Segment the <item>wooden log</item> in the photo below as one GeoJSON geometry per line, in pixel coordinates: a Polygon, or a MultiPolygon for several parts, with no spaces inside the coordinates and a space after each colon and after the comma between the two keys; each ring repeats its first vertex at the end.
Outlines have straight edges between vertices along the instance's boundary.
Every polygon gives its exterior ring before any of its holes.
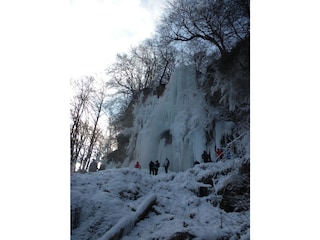
{"type": "Polygon", "coordinates": [[[133,214],[124,217],[119,220],[117,224],[112,227],[109,231],[102,236],[99,240],[117,240],[121,239],[122,236],[129,233],[136,224],[137,223],[144,218],[146,214],[150,211],[152,207],[156,202],[156,195],[154,194],[149,194],[144,200],[133,214]]]}

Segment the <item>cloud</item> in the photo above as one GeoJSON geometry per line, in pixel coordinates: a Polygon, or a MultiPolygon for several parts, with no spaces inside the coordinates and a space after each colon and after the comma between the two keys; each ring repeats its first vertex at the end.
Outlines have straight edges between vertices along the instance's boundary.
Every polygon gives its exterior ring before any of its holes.
{"type": "Polygon", "coordinates": [[[126,52],[131,45],[134,45],[148,37],[154,32],[155,26],[155,19],[159,14],[157,8],[159,0],[154,2],[136,0],[90,1],[78,0],[71,2],[71,19],[70,17],[71,25],[71,57],[70,72],[74,75],[79,75],[86,74],[90,72],[94,72],[101,71],[112,63],[116,54],[120,52],[126,52]]]}
{"type": "Polygon", "coordinates": [[[154,22],[157,22],[159,19],[163,11],[165,5],[165,1],[161,0],[141,0],[141,7],[147,10],[152,16],[154,22]]]}

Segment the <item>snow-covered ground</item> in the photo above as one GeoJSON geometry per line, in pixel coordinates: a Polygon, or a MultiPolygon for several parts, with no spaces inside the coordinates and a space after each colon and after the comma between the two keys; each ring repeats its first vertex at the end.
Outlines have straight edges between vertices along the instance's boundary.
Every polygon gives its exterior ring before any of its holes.
{"type": "MultiPolygon", "coordinates": [[[[196,239],[250,239],[250,215],[249,211],[228,213],[215,206],[214,202],[220,198],[215,194],[224,183],[227,178],[221,177],[213,179],[213,187],[200,182],[204,177],[211,176],[228,168],[232,169],[234,161],[229,160],[229,162],[207,163],[200,164],[183,172],[173,172],[165,173],[161,167],[158,175],[150,175],[148,169],[138,169],[130,168],[110,169],[94,173],[80,174],[73,174],[71,178],[71,207],[78,217],[78,222],[76,228],[72,230],[71,239],[77,240],[94,239],[108,239],[107,236],[110,231],[117,231],[121,226],[125,226],[124,234],[121,239],[127,240],[136,239],[169,239],[177,233],[184,232],[194,235],[196,239]],[[155,197],[156,202],[145,218],[134,225],[133,219],[144,206],[150,202],[155,197]],[[208,196],[199,197],[199,186],[209,186],[209,192],[208,196]]],[[[233,175],[232,170],[227,175],[233,175]]]]}

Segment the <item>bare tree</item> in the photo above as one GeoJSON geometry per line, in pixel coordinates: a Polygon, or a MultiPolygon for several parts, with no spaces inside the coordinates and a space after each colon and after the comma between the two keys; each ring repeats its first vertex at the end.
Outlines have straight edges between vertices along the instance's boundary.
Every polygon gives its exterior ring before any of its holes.
{"type": "Polygon", "coordinates": [[[71,101],[71,117],[70,134],[71,172],[76,171],[76,164],[79,164],[79,171],[85,171],[94,153],[98,154],[99,151],[103,149],[101,147],[104,143],[104,136],[101,127],[99,127],[99,123],[104,113],[106,98],[106,90],[105,86],[97,86],[96,80],[92,77],[83,77],[72,81],[72,85],[75,93],[71,101]]]}
{"type": "Polygon", "coordinates": [[[200,0],[196,1],[192,0],[171,0],[162,18],[162,22],[159,27],[158,31],[167,42],[176,41],[182,41],[186,42],[195,39],[201,39],[210,42],[217,48],[222,56],[226,54],[234,45],[237,40],[240,40],[249,34],[248,17],[245,10],[239,12],[237,7],[247,8],[246,0],[215,0],[200,0]]]}
{"type": "Polygon", "coordinates": [[[118,90],[118,92],[131,97],[145,89],[149,88],[153,88],[168,81],[174,66],[174,50],[172,47],[161,45],[156,38],[148,39],[137,46],[131,48],[129,54],[117,54],[116,62],[106,69],[106,73],[111,79],[110,86],[118,90]]]}
{"type": "Polygon", "coordinates": [[[101,137],[102,133],[100,128],[99,130],[98,124],[101,117],[104,112],[104,107],[106,99],[106,90],[103,86],[100,90],[95,92],[92,99],[91,104],[92,114],[91,112],[93,123],[93,127],[90,134],[90,140],[86,155],[84,160],[85,164],[85,169],[87,169],[91,159],[93,151],[97,144],[99,144],[98,140],[100,136],[101,137]]]}
{"type": "Polygon", "coordinates": [[[176,49],[172,46],[171,45],[164,42],[161,42],[161,37],[157,36],[152,40],[154,41],[156,54],[158,59],[156,71],[156,77],[155,82],[158,82],[158,85],[162,85],[167,83],[169,81],[174,69],[176,61],[176,57],[177,53],[176,49]]]}
{"type": "Polygon", "coordinates": [[[75,169],[75,165],[80,156],[83,147],[88,135],[85,130],[86,130],[87,122],[83,120],[88,110],[90,100],[93,89],[92,87],[94,79],[91,77],[86,77],[71,81],[71,83],[74,88],[75,95],[71,101],[71,107],[70,112],[71,116],[70,137],[70,146],[71,168],[72,173],[75,169]]]}

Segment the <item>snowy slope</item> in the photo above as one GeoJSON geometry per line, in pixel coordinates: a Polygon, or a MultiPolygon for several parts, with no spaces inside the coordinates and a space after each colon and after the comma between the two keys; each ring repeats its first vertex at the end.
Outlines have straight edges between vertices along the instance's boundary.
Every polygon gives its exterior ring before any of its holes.
{"type": "Polygon", "coordinates": [[[109,239],[101,236],[108,236],[110,231],[116,231],[117,226],[126,225],[126,229],[121,239],[127,240],[132,239],[169,239],[179,232],[188,233],[195,236],[195,239],[249,239],[249,211],[243,212],[232,212],[228,213],[220,209],[217,205],[219,198],[216,194],[220,187],[224,186],[235,170],[235,160],[228,160],[224,162],[200,164],[183,172],[171,172],[166,175],[161,167],[158,176],[150,175],[147,169],[135,169],[131,168],[111,169],[94,173],[71,175],[71,207],[73,211],[73,216],[77,216],[71,238],[75,240],[96,239],[109,239]],[[134,225],[132,219],[154,196],[157,201],[145,218],[134,225]],[[227,170],[231,170],[223,177],[213,177],[213,187],[209,184],[201,183],[202,178],[214,176],[227,170]],[[208,186],[209,192],[208,196],[199,197],[199,186],[208,186]]]}

